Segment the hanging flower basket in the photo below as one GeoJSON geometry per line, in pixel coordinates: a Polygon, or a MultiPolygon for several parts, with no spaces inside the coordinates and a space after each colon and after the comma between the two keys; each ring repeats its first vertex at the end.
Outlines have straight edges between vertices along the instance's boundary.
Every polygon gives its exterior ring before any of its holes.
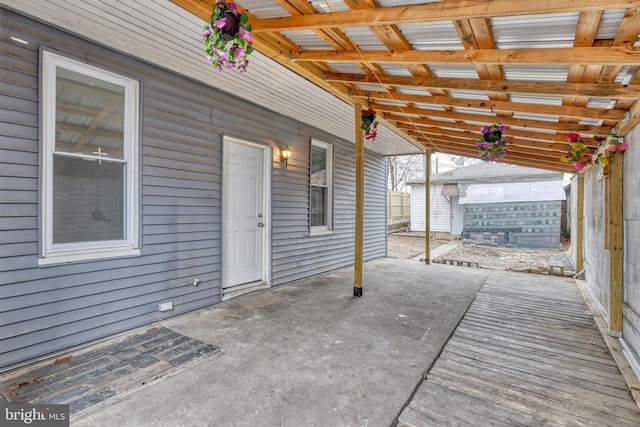
{"type": "Polygon", "coordinates": [[[497,125],[495,126],[491,125],[493,126],[488,127],[487,131],[483,133],[483,140],[486,142],[496,142],[502,138],[502,132],[497,125]]]}
{"type": "Polygon", "coordinates": [[[614,129],[607,135],[607,137],[605,140],[606,149],[609,154],[608,156],[610,160],[614,160],[616,153],[624,152],[628,148],[628,144],[625,142],[623,137],[618,137],[614,129]]]}
{"type": "MultiPolygon", "coordinates": [[[[588,165],[593,164],[593,151],[587,147],[586,143],[581,138],[579,134],[571,133],[566,136],[569,142],[568,151],[561,157],[561,161],[565,163],[570,163],[579,171],[583,170],[588,165]]],[[[599,162],[604,163],[604,160],[599,162]]]]}
{"type": "Polygon", "coordinates": [[[213,11],[209,23],[205,24],[202,33],[207,58],[219,72],[224,68],[237,68],[241,73],[245,72],[249,62],[249,56],[253,51],[251,25],[248,21],[248,15],[245,11],[241,12],[233,1],[221,0],[213,4],[213,11]]]}
{"type": "Polygon", "coordinates": [[[223,40],[229,40],[239,32],[239,27],[240,21],[237,15],[227,10],[224,14],[224,18],[226,18],[225,25],[221,28],[222,36],[223,40]]]}
{"type": "Polygon", "coordinates": [[[508,153],[507,146],[510,143],[511,139],[503,136],[503,132],[506,127],[501,124],[489,124],[491,125],[486,125],[481,129],[482,139],[478,140],[475,144],[478,149],[480,159],[484,161],[490,161],[501,160],[508,153]]]}
{"type": "Polygon", "coordinates": [[[361,115],[362,123],[361,128],[364,132],[365,140],[374,140],[377,136],[377,130],[378,122],[376,119],[376,112],[371,108],[363,108],[361,111],[361,115]]]}
{"type": "Polygon", "coordinates": [[[598,153],[594,163],[601,164],[607,166],[610,162],[614,161],[617,154],[623,152],[628,148],[628,144],[625,142],[623,137],[618,137],[614,129],[608,133],[608,134],[604,142],[604,154],[598,153]]]}

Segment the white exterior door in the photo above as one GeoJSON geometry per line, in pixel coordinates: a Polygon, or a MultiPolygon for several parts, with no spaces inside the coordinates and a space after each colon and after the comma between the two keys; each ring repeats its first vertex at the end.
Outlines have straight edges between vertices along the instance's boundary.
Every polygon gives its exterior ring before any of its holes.
{"type": "Polygon", "coordinates": [[[223,196],[223,288],[228,288],[239,285],[265,280],[265,255],[264,244],[266,225],[264,191],[264,162],[265,150],[255,147],[225,140],[223,157],[224,161],[223,196]]]}
{"type": "Polygon", "coordinates": [[[463,231],[464,219],[464,211],[463,206],[459,204],[459,196],[451,196],[451,234],[454,236],[461,236],[463,231]]]}

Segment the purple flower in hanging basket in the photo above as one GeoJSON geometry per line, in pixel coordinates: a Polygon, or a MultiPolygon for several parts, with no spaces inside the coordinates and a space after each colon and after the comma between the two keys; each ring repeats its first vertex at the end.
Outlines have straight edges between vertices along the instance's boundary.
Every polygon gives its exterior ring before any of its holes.
{"type": "Polygon", "coordinates": [[[233,55],[238,58],[241,57],[245,56],[246,52],[246,49],[238,46],[233,52],[233,55]]]}
{"type": "Polygon", "coordinates": [[[235,3],[231,2],[229,3],[228,4],[228,8],[233,14],[238,15],[239,15],[239,12],[235,3]]]}
{"type": "Polygon", "coordinates": [[[242,27],[240,27],[239,30],[239,34],[240,38],[244,40],[248,43],[251,43],[252,34],[251,32],[246,30],[242,27]]]}
{"type": "Polygon", "coordinates": [[[219,19],[213,23],[213,26],[218,29],[221,29],[226,25],[227,19],[228,18],[224,17],[220,19],[219,19]]]}
{"type": "Polygon", "coordinates": [[[211,31],[209,29],[205,29],[204,31],[203,29],[202,35],[203,37],[207,37],[211,35],[211,31]]]}

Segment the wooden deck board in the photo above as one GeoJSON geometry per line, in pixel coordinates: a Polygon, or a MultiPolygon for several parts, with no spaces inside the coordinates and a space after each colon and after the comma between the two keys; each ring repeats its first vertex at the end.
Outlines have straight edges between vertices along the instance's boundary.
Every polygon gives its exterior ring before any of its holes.
{"type": "Polygon", "coordinates": [[[523,341],[522,336],[514,335],[501,335],[481,327],[475,328],[470,328],[465,324],[458,327],[458,331],[462,334],[466,334],[486,341],[491,340],[495,342],[502,342],[514,344],[518,343],[533,350],[552,351],[559,351],[568,356],[574,357],[579,360],[586,360],[601,364],[609,367],[615,371],[617,370],[617,366],[614,361],[607,357],[606,350],[597,351],[589,353],[584,352],[585,347],[572,345],[571,343],[554,342],[550,342],[541,337],[528,337],[527,341],[523,341]]]}
{"type": "Polygon", "coordinates": [[[551,426],[640,426],[640,412],[600,334],[590,313],[573,280],[561,277],[528,275],[505,272],[492,272],[485,284],[424,381],[398,419],[400,426],[468,425],[551,426]]]}

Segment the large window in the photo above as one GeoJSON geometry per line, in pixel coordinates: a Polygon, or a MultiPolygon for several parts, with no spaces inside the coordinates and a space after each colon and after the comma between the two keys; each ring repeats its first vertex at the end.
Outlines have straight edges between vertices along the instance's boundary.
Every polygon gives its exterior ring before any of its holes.
{"type": "Polygon", "coordinates": [[[138,253],[138,198],[137,194],[139,114],[137,81],[43,50],[42,67],[43,165],[42,182],[42,237],[41,264],[75,261],[116,256],[134,255],[138,253]]]}
{"type": "Polygon", "coordinates": [[[332,231],[332,201],[333,185],[332,181],[333,163],[333,154],[331,145],[317,141],[312,141],[311,145],[310,174],[310,229],[312,234],[325,233],[332,231]]]}

